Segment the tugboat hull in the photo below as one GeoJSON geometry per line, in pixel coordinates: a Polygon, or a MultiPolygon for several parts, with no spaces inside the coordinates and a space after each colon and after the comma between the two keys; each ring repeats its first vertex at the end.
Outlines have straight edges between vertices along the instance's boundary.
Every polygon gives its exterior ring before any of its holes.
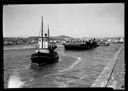
{"type": "Polygon", "coordinates": [[[32,63],[35,63],[39,65],[45,64],[49,64],[58,62],[59,57],[57,52],[56,52],[52,54],[38,53],[36,53],[31,55],[31,59],[32,63]]]}

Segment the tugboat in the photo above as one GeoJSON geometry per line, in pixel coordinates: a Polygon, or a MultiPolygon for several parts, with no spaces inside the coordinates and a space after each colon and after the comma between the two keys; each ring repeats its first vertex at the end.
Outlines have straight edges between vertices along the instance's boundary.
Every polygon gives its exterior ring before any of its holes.
{"type": "Polygon", "coordinates": [[[80,43],[76,42],[77,43],[68,42],[70,43],[65,43],[64,46],[65,50],[85,50],[95,48],[99,45],[98,44],[95,39],[96,38],[92,39],[94,40],[84,41],[80,43]]]}
{"type": "Polygon", "coordinates": [[[49,43],[49,25],[48,28],[48,33],[43,34],[43,15],[42,18],[42,24],[41,31],[42,29],[41,33],[41,37],[39,37],[38,43],[38,47],[35,52],[35,53],[31,55],[31,59],[32,63],[35,63],[39,65],[40,66],[43,64],[48,64],[58,62],[59,56],[57,52],[54,50],[58,47],[57,46],[49,43]]]}

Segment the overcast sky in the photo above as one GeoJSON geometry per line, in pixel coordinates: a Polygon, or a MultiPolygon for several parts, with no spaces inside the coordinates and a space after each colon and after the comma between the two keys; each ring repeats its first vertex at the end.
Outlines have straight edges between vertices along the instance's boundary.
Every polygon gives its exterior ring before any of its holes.
{"type": "Polygon", "coordinates": [[[22,5],[24,4],[14,5],[4,5],[3,10],[3,36],[6,37],[14,37],[21,36],[25,37],[32,36],[38,36],[41,28],[41,16],[43,16],[45,28],[45,30],[47,30],[47,26],[48,24],[50,28],[50,32],[51,36],[61,35],[65,35],[73,37],[109,37],[120,36],[124,36],[124,4],[122,3],[104,3],[100,4],[96,3],[97,4],[28,4],[22,5]]]}

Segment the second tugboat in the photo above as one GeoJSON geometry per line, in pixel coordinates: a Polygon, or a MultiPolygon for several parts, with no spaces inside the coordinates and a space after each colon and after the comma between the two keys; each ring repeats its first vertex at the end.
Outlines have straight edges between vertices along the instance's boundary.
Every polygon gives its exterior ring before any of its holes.
{"type": "Polygon", "coordinates": [[[41,31],[42,29],[41,34],[41,36],[38,41],[38,47],[35,52],[35,53],[31,55],[31,59],[32,63],[35,63],[39,65],[40,66],[43,64],[48,64],[58,62],[59,56],[57,52],[55,51],[54,50],[58,47],[56,45],[50,44],[49,43],[49,26],[48,29],[48,34],[44,33],[46,34],[43,34],[43,16],[42,18],[42,24],[41,31]]]}

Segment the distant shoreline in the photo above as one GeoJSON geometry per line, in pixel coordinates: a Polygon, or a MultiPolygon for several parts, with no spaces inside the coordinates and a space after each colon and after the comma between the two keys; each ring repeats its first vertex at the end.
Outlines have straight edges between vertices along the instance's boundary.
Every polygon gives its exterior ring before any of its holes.
{"type": "Polygon", "coordinates": [[[20,45],[16,46],[4,46],[3,50],[8,50],[21,49],[26,49],[35,48],[35,45],[20,45]]]}
{"type": "MultiPolygon", "coordinates": [[[[27,49],[36,48],[36,45],[15,45],[17,46],[11,45],[13,46],[3,46],[3,50],[9,50],[22,49],[27,49]]],[[[58,47],[63,47],[63,45],[57,44],[58,47]]]]}

